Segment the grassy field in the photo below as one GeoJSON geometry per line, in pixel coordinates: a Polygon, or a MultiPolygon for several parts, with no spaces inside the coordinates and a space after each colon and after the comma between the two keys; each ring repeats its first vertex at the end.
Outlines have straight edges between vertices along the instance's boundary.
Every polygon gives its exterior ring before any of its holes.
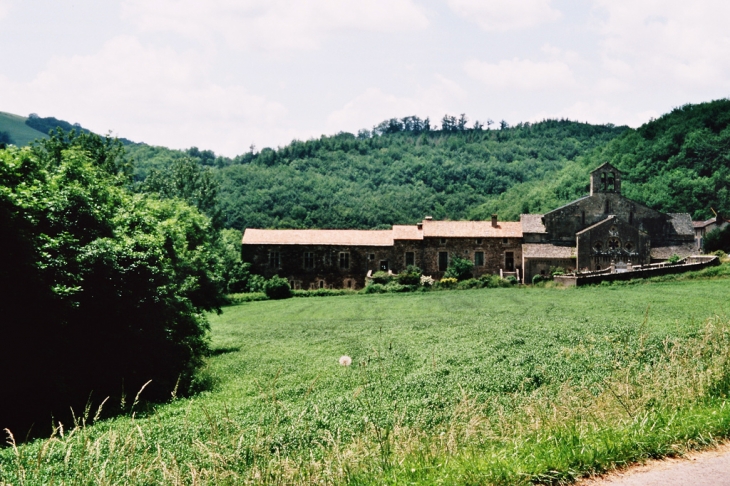
{"type": "Polygon", "coordinates": [[[57,427],[51,438],[0,450],[0,484],[235,484],[258,483],[283,484],[503,484],[560,483],[629,462],[669,454],[710,443],[730,434],[730,408],[724,404],[730,385],[730,307],[728,278],[635,285],[564,289],[546,288],[514,288],[403,294],[360,295],[246,303],[224,309],[223,315],[211,317],[214,352],[206,372],[216,387],[191,399],[178,399],[138,415],[91,423],[96,410],[80,413],[77,423],[57,427]],[[352,356],[352,367],[337,364],[341,355],[352,356]]]}
{"type": "Polygon", "coordinates": [[[0,130],[8,133],[16,146],[24,146],[36,139],[49,137],[47,135],[26,125],[25,124],[25,118],[20,116],[4,112],[0,112],[0,130]]]}

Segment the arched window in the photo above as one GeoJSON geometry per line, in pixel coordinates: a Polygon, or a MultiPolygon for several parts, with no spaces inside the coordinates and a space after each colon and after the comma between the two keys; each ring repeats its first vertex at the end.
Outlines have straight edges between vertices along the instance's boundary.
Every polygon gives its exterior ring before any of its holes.
{"type": "Polygon", "coordinates": [[[613,172],[609,172],[607,176],[607,189],[605,189],[609,192],[614,192],[615,190],[615,175],[613,172]]]}
{"type": "Polygon", "coordinates": [[[601,187],[600,188],[601,191],[605,191],[606,189],[607,184],[606,181],[606,173],[601,173],[600,184],[601,187]]]}
{"type": "Polygon", "coordinates": [[[611,210],[611,204],[609,200],[606,200],[605,202],[605,206],[604,210],[605,214],[610,214],[611,210]]]}

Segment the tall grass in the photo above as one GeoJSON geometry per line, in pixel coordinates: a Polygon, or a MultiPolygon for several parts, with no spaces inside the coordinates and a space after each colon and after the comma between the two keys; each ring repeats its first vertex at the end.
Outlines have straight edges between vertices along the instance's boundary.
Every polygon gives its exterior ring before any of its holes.
{"type": "Polygon", "coordinates": [[[215,352],[210,358],[209,373],[220,383],[215,390],[147,410],[139,401],[145,392],[138,393],[128,416],[98,421],[98,410],[81,411],[72,424],[55,423],[48,439],[25,443],[8,435],[8,447],[0,451],[0,484],[492,484],[570,483],[574,478],[647,458],[674,454],[712,443],[730,435],[730,412],[725,401],[730,388],[730,318],[708,314],[725,312],[722,301],[711,300],[727,288],[727,281],[707,280],[646,285],[579,288],[571,290],[516,288],[410,294],[356,295],[333,299],[296,299],[243,303],[212,319],[215,352]],[[352,367],[340,366],[336,360],[345,353],[353,357],[352,367]]]}

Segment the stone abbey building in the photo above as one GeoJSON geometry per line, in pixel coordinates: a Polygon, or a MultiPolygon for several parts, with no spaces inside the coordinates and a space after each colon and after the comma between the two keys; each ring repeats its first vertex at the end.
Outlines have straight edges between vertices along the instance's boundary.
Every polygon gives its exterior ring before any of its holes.
{"type": "Polygon", "coordinates": [[[561,267],[569,271],[592,271],[604,269],[613,263],[639,265],[666,260],[674,254],[684,257],[695,253],[695,231],[689,214],[661,213],[621,195],[621,173],[607,162],[590,173],[590,194],[545,214],[523,214],[518,222],[499,222],[495,214],[490,221],[436,221],[429,217],[415,225],[395,225],[389,230],[279,230],[245,229],[242,241],[243,260],[252,264],[252,271],[269,278],[275,274],[288,279],[294,289],[339,288],[363,288],[367,276],[379,270],[400,272],[410,265],[416,265],[435,279],[441,279],[453,256],[470,259],[474,264],[474,277],[486,274],[511,275],[528,284],[534,275],[548,273],[552,267],[561,267]]]}

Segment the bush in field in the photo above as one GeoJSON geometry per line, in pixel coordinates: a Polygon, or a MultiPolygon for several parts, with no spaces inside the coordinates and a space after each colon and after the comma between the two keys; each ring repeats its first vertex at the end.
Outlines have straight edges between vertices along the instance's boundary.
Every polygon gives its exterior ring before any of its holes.
{"type": "Polygon", "coordinates": [[[376,284],[380,284],[385,285],[391,282],[396,277],[388,272],[382,271],[378,271],[372,274],[371,283],[376,284]]]}
{"type": "Polygon", "coordinates": [[[533,285],[538,284],[545,281],[546,280],[544,276],[539,274],[537,274],[532,277],[532,283],[533,285]]]}
{"type": "Polygon", "coordinates": [[[444,275],[445,278],[453,278],[460,281],[472,278],[473,263],[471,260],[458,257],[453,257],[444,275]]]}
{"type": "Polygon", "coordinates": [[[708,233],[704,240],[704,250],[707,252],[713,252],[719,250],[723,251],[726,253],[730,252],[730,224],[722,228],[718,228],[708,233]]]}
{"type": "Polygon", "coordinates": [[[440,280],[437,285],[437,288],[444,289],[449,289],[456,288],[458,281],[456,278],[445,277],[440,280]]]}
{"type": "Polygon", "coordinates": [[[511,275],[505,279],[503,279],[511,285],[515,285],[519,283],[516,277],[511,275]]]}
{"type": "Polygon", "coordinates": [[[484,282],[478,279],[472,279],[463,280],[457,284],[457,289],[466,289],[481,288],[484,286],[484,282]]]}
{"type": "Polygon", "coordinates": [[[365,294],[382,293],[386,292],[385,287],[383,284],[376,283],[372,283],[364,288],[361,292],[365,294]]]}
{"type": "Polygon", "coordinates": [[[264,293],[271,299],[284,299],[292,297],[292,292],[287,280],[276,275],[264,283],[264,293]]]}
{"type": "Polygon", "coordinates": [[[411,265],[409,265],[403,272],[399,273],[396,277],[397,282],[402,285],[421,285],[422,270],[418,267],[411,265]]]}
{"type": "Polygon", "coordinates": [[[421,286],[425,288],[433,286],[435,282],[433,278],[430,276],[422,275],[419,282],[421,286]]]}
{"type": "Polygon", "coordinates": [[[679,255],[675,254],[673,254],[668,260],[667,262],[670,264],[676,264],[680,262],[681,258],[679,255]]]}
{"type": "Polygon", "coordinates": [[[57,419],[66,415],[71,407],[80,412],[88,401],[93,407],[107,396],[133,395],[150,379],[143,398],[164,399],[176,388],[181,395],[191,388],[208,347],[206,311],[216,310],[224,303],[219,256],[213,249],[216,234],[207,217],[180,200],[164,200],[128,191],[129,170],[119,142],[94,136],[57,133],[30,148],[0,150],[0,255],[0,302],[2,308],[23,310],[5,314],[0,323],[0,339],[4,349],[0,356],[0,369],[14,370],[3,377],[3,395],[14,399],[0,400],[0,427],[14,427],[17,434],[30,422],[43,423],[54,413],[57,419]]]}

